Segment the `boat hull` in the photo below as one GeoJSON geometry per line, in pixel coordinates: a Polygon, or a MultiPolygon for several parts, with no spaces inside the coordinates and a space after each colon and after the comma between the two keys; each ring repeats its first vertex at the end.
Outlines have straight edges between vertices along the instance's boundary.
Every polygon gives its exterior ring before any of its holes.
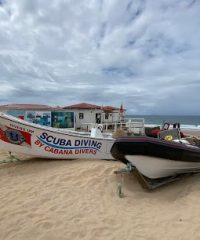
{"type": "Polygon", "coordinates": [[[82,135],[80,133],[51,128],[29,123],[20,119],[15,118],[2,113],[0,113],[0,149],[11,152],[16,153],[24,154],[35,157],[55,159],[75,159],[79,158],[96,159],[113,159],[110,150],[114,142],[114,139],[110,139],[98,138],[82,135]]]}
{"type": "Polygon", "coordinates": [[[200,148],[190,145],[170,141],[170,142],[158,139],[147,137],[136,137],[134,138],[121,138],[116,140],[111,150],[112,156],[120,160],[125,163],[129,162],[136,167],[139,172],[146,177],[153,179],[162,178],[176,175],[186,173],[191,173],[200,171],[200,148]]]}
{"type": "Polygon", "coordinates": [[[200,171],[200,162],[194,162],[178,161],[174,161],[169,159],[157,158],[157,157],[130,155],[126,155],[126,159],[134,166],[138,169],[137,170],[145,176],[151,179],[156,179],[166,177],[173,176],[185,173],[192,173],[200,171]]]}

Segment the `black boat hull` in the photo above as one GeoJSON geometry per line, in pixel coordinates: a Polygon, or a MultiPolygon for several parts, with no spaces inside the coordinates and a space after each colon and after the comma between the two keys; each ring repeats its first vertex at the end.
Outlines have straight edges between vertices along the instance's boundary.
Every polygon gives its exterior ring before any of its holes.
{"type": "Polygon", "coordinates": [[[155,179],[165,177],[178,175],[179,174],[196,172],[200,171],[200,148],[195,146],[190,145],[172,141],[166,141],[149,137],[143,136],[145,137],[130,137],[120,138],[116,140],[111,150],[111,153],[113,157],[125,163],[129,162],[136,167],[139,172],[145,176],[151,179],[155,179]]]}

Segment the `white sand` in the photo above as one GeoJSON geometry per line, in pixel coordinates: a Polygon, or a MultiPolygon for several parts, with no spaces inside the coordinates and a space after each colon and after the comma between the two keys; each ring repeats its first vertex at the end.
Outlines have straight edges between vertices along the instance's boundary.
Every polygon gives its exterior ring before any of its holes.
{"type": "MultiPolygon", "coordinates": [[[[133,175],[129,175],[125,176],[123,186],[124,198],[119,198],[116,192],[119,178],[112,172],[125,165],[119,162],[98,160],[83,160],[63,161],[41,160],[30,160],[22,163],[2,164],[0,166],[0,239],[5,240],[11,239],[16,240],[43,239],[47,240],[64,239],[74,240],[78,239],[93,240],[119,240],[135,240],[139,239],[152,240],[161,240],[175,239],[186,240],[190,239],[195,240],[200,238],[199,218],[200,214],[200,175],[189,177],[177,182],[172,183],[151,192],[146,190],[141,187],[133,175]]],[[[7,157],[5,153],[0,152],[0,160],[7,157]]]]}

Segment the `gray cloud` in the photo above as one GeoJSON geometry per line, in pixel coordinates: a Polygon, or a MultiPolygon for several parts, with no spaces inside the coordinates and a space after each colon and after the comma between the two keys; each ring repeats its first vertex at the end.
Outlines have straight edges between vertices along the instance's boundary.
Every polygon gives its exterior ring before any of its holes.
{"type": "Polygon", "coordinates": [[[200,68],[199,64],[200,46],[199,18],[200,2],[192,0],[154,0],[118,1],[92,0],[81,1],[75,0],[54,0],[50,1],[40,0],[31,1],[23,0],[18,1],[6,0],[0,0],[0,104],[15,103],[36,103],[65,106],[69,104],[81,102],[90,102],[95,104],[120,106],[122,102],[129,113],[138,114],[200,114],[198,104],[200,100],[200,68]]]}

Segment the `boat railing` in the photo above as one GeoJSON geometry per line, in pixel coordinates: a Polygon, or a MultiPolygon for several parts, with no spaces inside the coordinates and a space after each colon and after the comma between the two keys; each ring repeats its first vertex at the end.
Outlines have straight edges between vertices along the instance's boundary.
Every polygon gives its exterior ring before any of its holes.
{"type": "MultiPolygon", "coordinates": [[[[145,123],[144,118],[124,118],[123,121],[115,122],[103,122],[97,125],[104,131],[109,132],[109,131],[113,132],[117,130],[117,129],[121,129],[137,134],[143,134],[145,133],[145,129],[144,125],[145,123]]],[[[98,124],[95,123],[82,123],[81,125],[81,129],[83,130],[92,131],[90,130],[98,124]]]]}

